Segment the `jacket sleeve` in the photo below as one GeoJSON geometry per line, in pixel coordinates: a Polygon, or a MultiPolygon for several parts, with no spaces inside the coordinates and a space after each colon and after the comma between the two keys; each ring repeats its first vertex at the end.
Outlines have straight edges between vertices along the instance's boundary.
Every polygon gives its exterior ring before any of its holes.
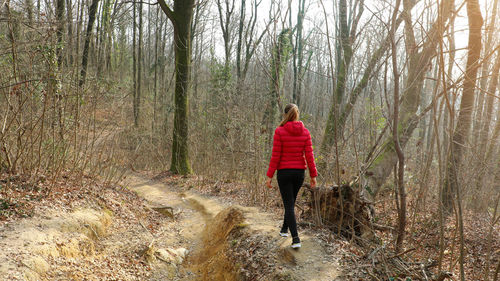
{"type": "Polygon", "coordinates": [[[278,167],[281,157],[282,148],[282,144],[280,136],[278,133],[278,130],[275,130],[275,131],[273,139],[273,143],[271,159],[270,161],[268,170],[266,174],[269,178],[273,178],[274,174],[278,167]]]}
{"type": "Polygon", "coordinates": [[[317,177],[318,174],[317,171],[314,159],[314,155],[313,150],[311,136],[308,130],[307,132],[307,139],[305,145],[305,156],[306,160],[309,170],[310,177],[317,177]]]}

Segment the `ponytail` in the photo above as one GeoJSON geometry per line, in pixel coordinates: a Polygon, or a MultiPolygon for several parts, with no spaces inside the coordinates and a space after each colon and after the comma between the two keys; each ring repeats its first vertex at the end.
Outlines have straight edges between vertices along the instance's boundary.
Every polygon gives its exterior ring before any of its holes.
{"type": "Polygon", "coordinates": [[[284,110],[283,118],[279,126],[284,126],[287,122],[292,121],[297,121],[299,118],[299,110],[297,105],[295,104],[287,104],[284,110]]]}

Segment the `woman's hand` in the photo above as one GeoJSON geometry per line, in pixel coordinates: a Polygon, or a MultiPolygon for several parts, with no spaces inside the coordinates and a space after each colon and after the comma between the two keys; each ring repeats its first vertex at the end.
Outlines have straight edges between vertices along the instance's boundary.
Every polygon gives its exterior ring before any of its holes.
{"type": "Polygon", "coordinates": [[[272,178],[268,178],[266,181],[266,185],[268,188],[272,188],[271,182],[272,178]]]}
{"type": "Polygon", "coordinates": [[[316,181],[316,177],[314,177],[310,179],[310,184],[311,188],[315,188],[317,184],[316,181]]]}

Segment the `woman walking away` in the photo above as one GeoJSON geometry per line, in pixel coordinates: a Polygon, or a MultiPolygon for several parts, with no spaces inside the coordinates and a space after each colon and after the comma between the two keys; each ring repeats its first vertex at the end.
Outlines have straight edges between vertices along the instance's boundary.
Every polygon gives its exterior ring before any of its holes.
{"type": "Polygon", "coordinates": [[[275,171],[278,170],[277,175],[277,179],[285,211],[283,223],[280,233],[282,237],[288,236],[288,229],[292,236],[292,248],[301,248],[300,240],[298,235],[294,210],[296,198],[304,180],[304,176],[307,163],[311,180],[310,183],[313,189],[316,185],[316,180],[317,172],[315,164],[310,133],[304,126],[302,122],[298,121],[299,117],[299,111],[297,105],[293,104],[289,104],[285,107],[283,120],[275,131],[273,141],[272,155],[267,173],[268,178],[266,182],[267,187],[272,188],[271,181],[275,171]]]}

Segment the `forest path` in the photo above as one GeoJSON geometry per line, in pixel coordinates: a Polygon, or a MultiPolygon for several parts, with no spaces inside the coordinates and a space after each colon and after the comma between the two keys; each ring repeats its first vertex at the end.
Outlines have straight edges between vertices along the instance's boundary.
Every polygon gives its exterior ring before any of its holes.
{"type": "MultiPolygon", "coordinates": [[[[214,255],[221,255],[221,252],[213,252],[213,237],[220,237],[220,232],[227,231],[223,243],[228,246],[227,235],[234,227],[224,230],[226,225],[230,224],[227,214],[229,210],[238,210],[243,216],[244,223],[235,221],[235,225],[243,225],[247,236],[264,236],[266,242],[270,245],[262,245],[278,256],[277,269],[281,272],[278,276],[282,277],[286,280],[340,280],[341,272],[337,257],[333,258],[325,252],[324,243],[312,235],[301,233],[302,248],[296,250],[290,248],[291,238],[283,238],[278,235],[280,221],[275,215],[263,212],[257,208],[237,205],[230,202],[223,202],[220,198],[204,196],[192,191],[179,191],[179,188],[150,180],[134,174],[129,174],[124,182],[128,187],[150,202],[152,208],[171,207],[174,215],[177,234],[175,243],[189,250],[188,258],[178,269],[177,280],[237,280],[236,274],[227,272],[229,267],[234,268],[234,264],[226,264],[218,262],[212,262],[217,268],[206,269],[212,263],[206,260],[212,260],[214,255]],[[222,274],[217,277],[216,271],[222,274]],[[207,249],[212,246],[211,252],[207,249]]],[[[218,249],[222,248],[227,249],[218,244],[218,249]]],[[[233,240],[233,246],[237,243],[233,240]]]]}

